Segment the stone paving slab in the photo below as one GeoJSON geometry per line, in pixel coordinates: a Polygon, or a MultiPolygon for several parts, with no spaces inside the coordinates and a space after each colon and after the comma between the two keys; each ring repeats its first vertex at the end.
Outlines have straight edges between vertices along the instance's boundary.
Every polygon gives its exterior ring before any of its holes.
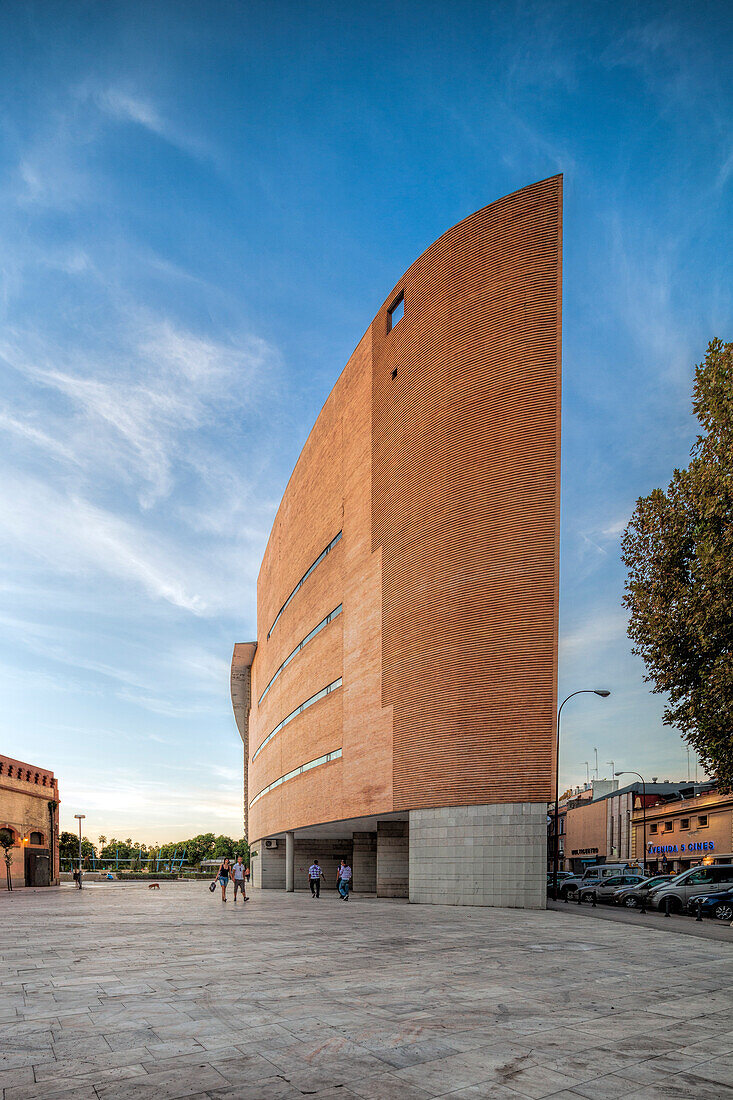
{"type": "Polygon", "coordinates": [[[136,884],[78,891],[67,887],[0,894],[0,1086],[3,1100],[160,1100],[229,1098],[279,1100],[315,1095],[321,1100],[379,1100],[563,1098],[733,1100],[733,931],[696,926],[693,938],[674,919],[645,924],[633,919],[592,919],[598,911],[561,906],[545,912],[408,905],[400,901],[354,896],[347,906],[327,891],[316,902],[308,895],[253,891],[250,902],[224,903],[203,881],[150,891],[136,884]]]}

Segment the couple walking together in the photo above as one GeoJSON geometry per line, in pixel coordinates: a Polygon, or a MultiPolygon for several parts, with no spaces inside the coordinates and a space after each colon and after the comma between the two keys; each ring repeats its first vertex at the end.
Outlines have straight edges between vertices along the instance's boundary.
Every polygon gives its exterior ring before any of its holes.
{"type": "MultiPolygon", "coordinates": [[[[350,883],[352,878],[352,870],[343,858],[337,871],[336,885],[342,900],[349,900],[350,883]]],[[[317,859],[315,859],[309,870],[309,880],[312,898],[320,898],[320,886],[322,878],[325,882],[325,877],[317,859]]]]}
{"type": "Polygon", "coordinates": [[[223,860],[218,870],[217,877],[222,893],[222,900],[226,902],[226,891],[230,876],[234,882],[234,901],[236,902],[238,888],[242,892],[243,902],[248,900],[246,893],[245,886],[246,880],[249,875],[249,870],[243,863],[241,855],[237,857],[236,863],[232,866],[228,857],[223,860]]]}

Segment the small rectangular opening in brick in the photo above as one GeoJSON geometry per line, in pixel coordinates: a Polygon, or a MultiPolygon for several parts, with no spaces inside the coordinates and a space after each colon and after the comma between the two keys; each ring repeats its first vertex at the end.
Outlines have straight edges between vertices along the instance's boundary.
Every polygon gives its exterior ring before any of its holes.
{"type": "Polygon", "coordinates": [[[390,332],[402,318],[404,314],[404,290],[398,296],[388,310],[389,325],[390,332]]]}

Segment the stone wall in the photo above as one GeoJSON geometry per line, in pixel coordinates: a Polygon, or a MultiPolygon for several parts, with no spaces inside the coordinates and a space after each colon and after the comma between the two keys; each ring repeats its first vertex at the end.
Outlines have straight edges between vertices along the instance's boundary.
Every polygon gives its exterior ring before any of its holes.
{"type": "Polygon", "coordinates": [[[352,863],[353,875],[353,887],[356,892],[363,893],[377,893],[377,832],[355,832],[353,838],[353,859],[352,863]]]}
{"type": "Polygon", "coordinates": [[[250,858],[251,879],[253,887],[261,889],[285,889],[285,839],[278,841],[278,847],[274,849],[265,848],[264,840],[257,841],[252,844],[252,851],[258,853],[250,858]]]}
{"type": "Polygon", "coordinates": [[[378,821],[377,827],[376,888],[378,897],[409,897],[409,891],[409,825],[407,821],[378,821]]]}
{"type": "Polygon", "coordinates": [[[539,803],[501,803],[488,805],[410,811],[409,873],[411,902],[531,908],[544,908],[546,900],[546,805],[539,803]]]}
{"type": "Polygon", "coordinates": [[[295,838],[294,890],[309,890],[308,869],[316,858],[323,870],[325,879],[322,883],[322,889],[335,890],[336,872],[342,858],[350,864],[352,857],[352,844],[351,839],[320,840],[316,841],[295,838]]]}

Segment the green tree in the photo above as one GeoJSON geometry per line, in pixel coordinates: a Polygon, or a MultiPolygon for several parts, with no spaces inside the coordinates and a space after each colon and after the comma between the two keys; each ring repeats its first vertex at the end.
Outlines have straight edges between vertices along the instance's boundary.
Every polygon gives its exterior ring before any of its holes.
{"type": "MultiPolygon", "coordinates": [[[[84,836],[82,838],[82,853],[83,859],[87,865],[90,861],[92,856],[96,857],[97,853],[96,847],[88,837],[84,836]]],[[[76,850],[78,857],[78,836],[75,841],[77,841],[76,850]]]]}
{"type": "Polygon", "coordinates": [[[182,846],[186,846],[186,855],[187,863],[191,865],[195,865],[208,858],[214,858],[215,837],[213,833],[208,833],[200,835],[189,840],[181,842],[182,846]]]}
{"type": "Polygon", "coordinates": [[[652,683],[654,692],[667,694],[664,723],[678,728],[724,791],[733,790],[733,344],[714,339],[709,345],[705,359],[696,369],[692,408],[702,427],[686,469],[675,470],[669,486],[639,499],[623,538],[622,555],[628,570],[625,603],[630,613],[628,633],[647,668],[646,680],[652,683]]]}
{"type": "MultiPolygon", "coordinates": [[[[64,831],[60,833],[59,842],[59,855],[62,860],[72,860],[75,866],[78,864],[79,850],[79,835],[72,832],[64,831]]],[[[93,843],[86,836],[82,836],[82,860],[84,865],[90,864],[91,857],[97,855],[97,850],[93,843]]]]}
{"type": "Polygon", "coordinates": [[[59,838],[59,852],[61,860],[66,860],[78,858],[78,836],[72,832],[66,831],[61,831],[59,838]]]}
{"type": "Polygon", "coordinates": [[[231,859],[234,855],[235,841],[231,838],[221,835],[215,838],[213,853],[214,858],[222,858],[229,856],[231,859]]]}

